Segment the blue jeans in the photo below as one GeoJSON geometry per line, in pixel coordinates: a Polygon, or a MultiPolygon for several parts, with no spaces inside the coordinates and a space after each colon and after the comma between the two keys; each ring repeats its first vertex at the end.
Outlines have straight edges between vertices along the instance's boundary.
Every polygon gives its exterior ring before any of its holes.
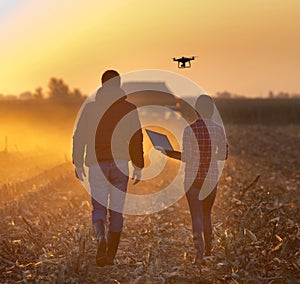
{"type": "Polygon", "coordinates": [[[217,184],[209,195],[203,200],[199,200],[199,193],[201,187],[193,185],[186,191],[186,195],[188,202],[191,215],[193,235],[197,235],[200,236],[200,246],[202,251],[206,250],[205,249],[205,242],[208,247],[212,239],[212,231],[211,212],[215,199],[217,191],[217,184]]]}
{"type": "Polygon", "coordinates": [[[109,214],[109,230],[113,232],[121,232],[123,227],[123,210],[127,188],[128,180],[128,161],[105,161],[95,164],[89,167],[89,177],[88,175],[92,199],[92,222],[94,223],[100,220],[104,220],[106,223],[107,217],[107,211],[109,214]]]}

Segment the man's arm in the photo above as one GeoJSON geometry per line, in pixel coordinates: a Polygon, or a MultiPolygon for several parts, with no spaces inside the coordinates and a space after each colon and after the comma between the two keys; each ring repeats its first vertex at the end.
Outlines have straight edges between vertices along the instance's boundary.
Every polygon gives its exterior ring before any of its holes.
{"type": "Polygon", "coordinates": [[[143,141],[143,135],[140,122],[136,108],[133,108],[133,112],[132,114],[133,116],[131,121],[132,125],[129,127],[135,130],[136,130],[132,137],[130,138],[129,143],[129,152],[130,158],[134,166],[141,169],[144,168],[144,162],[143,141]]]}
{"type": "Polygon", "coordinates": [[[143,148],[143,137],[142,130],[140,129],[136,131],[130,140],[129,145],[129,150],[130,158],[133,164],[137,167],[141,169],[144,168],[144,158],[143,153],[144,155],[143,148]]]}
{"type": "Polygon", "coordinates": [[[132,179],[134,179],[135,180],[134,185],[138,183],[141,179],[141,171],[144,167],[144,162],[143,141],[143,135],[140,122],[139,119],[136,109],[135,109],[133,115],[134,113],[134,117],[132,122],[135,130],[137,129],[138,130],[134,133],[129,142],[129,153],[134,169],[132,179]]]}
{"type": "Polygon", "coordinates": [[[83,176],[85,176],[84,167],[83,169],[84,159],[84,154],[86,145],[87,133],[87,124],[86,109],[84,108],[81,113],[77,123],[76,126],[72,139],[73,140],[72,155],[73,164],[75,165],[75,176],[81,180],[83,180],[83,176]]]}

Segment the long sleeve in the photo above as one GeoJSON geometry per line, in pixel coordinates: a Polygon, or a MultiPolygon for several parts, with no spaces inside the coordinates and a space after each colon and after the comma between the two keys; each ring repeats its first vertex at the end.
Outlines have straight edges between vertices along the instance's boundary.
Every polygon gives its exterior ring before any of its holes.
{"type": "Polygon", "coordinates": [[[183,138],[183,148],[181,156],[181,160],[184,162],[191,160],[193,153],[193,147],[191,139],[190,131],[191,131],[189,127],[187,127],[184,129],[183,138]]]}
{"type": "Polygon", "coordinates": [[[72,154],[73,164],[77,167],[82,167],[84,162],[84,157],[85,149],[87,142],[87,114],[86,109],[85,107],[82,111],[77,123],[73,136],[73,141],[72,154]]]}
{"type": "Polygon", "coordinates": [[[166,155],[169,157],[177,160],[181,160],[181,155],[183,154],[179,151],[175,151],[165,150],[166,155]]]}
{"type": "Polygon", "coordinates": [[[221,126],[219,133],[220,131],[218,142],[218,150],[217,154],[218,160],[226,160],[228,157],[228,145],[224,130],[221,126]]]}
{"type": "Polygon", "coordinates": [[[132,121],[132,122],[136,123],[135,128],[136,129],[138,129],[131,138],[129,142],[129,152],[130,158],[134,165],[140,168],[144,168],[144,161],[143,142],[143,135],[138,115],[136,112],[135,116],[136,116],[132,121]]]}

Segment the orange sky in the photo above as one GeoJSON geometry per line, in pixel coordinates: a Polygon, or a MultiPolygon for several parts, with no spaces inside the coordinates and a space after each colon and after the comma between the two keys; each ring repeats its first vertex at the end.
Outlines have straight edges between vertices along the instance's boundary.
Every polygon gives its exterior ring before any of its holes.
{"type": "Polygon", "coordinates": [[[274,92],[285,91],[292,93],[300,93],[299,75],[300,71],[300,0],[247,0],[243,1],[233,0],[192,0],[186,1],[164,0],[114,0],[110,1],[98,0],[81,1],[77,0],[25,0],[0,0],[0,34],[1,38],[0,69],[0,94],[18,94],[24,91],[32,91],[41,85],[45,90],[50,77],[62,78],[71,88],[78,87],[87,95],[98,86],[101,73],[109,67],[124,73],[140,69],[163,69],[182,74],[193,80],[210,93],[226,90],[248,96],[266,96],[271,88],[274,92]],[[178,70],[171,57],[183,55],[188,56],[195,55],[199,56],[192,64],[192,69],[178,70]]]}

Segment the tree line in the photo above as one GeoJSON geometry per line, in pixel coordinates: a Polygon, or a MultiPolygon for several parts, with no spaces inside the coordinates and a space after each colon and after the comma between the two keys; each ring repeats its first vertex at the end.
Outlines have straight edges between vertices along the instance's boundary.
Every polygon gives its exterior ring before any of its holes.
{"type": "MultiPolygon", "coordinates": [[[[300,94],[295,93],[281,92],[276,93],[271,90],[270,90],[268,94],[267,98],[272,99],[281,99],[296,98],[300,98],[300,94]]],[[[222,92],[218,92],[216,93],[216,97],[222,99],[247,99],[248,97],[239,94],[235,94],[228,91],[224,91],[222,92]]]]}
{"type": "Polygon", "coordinates": [[[48,86],[48,90],[44,91],[41,87],[37,87],[33,92],[29,91],[25,91],[18,95],[4,95],[0,94],[0,100],[41,100],[60,101],[62,102],[70,100],[83,100],[86,96],[77,88],[72,89],[61,79],[56,78],[52,77],[49,81],[48,86]]]}
{"type": "MultiPolygon", "coordinates": [[[[71,90],[69,86],[61,79],[56,78],[52,77],[49,81],[48,86],[48,90],[44,91],[41,87],[37,87],[33,92],[29,91],[25,91],[18,95],[6,95],[0,94],[0,100],[46,100],[62,102],[70,100],[77,100],[79,101],[85,98],[88,95],[84,95],[77,87],[71,90]]],[[[300,94],[292,94],[285,92],[274,93],[273,91],[269,91],[267,98],[272,99],[281,99],[296,98],[300,98],[300,94]]],[[[224,91],[222,92],[217,92],[215,97],[222,99],[247,99],[247,97],[242,95],[232,93],[228,91],[224,91]]]]}

